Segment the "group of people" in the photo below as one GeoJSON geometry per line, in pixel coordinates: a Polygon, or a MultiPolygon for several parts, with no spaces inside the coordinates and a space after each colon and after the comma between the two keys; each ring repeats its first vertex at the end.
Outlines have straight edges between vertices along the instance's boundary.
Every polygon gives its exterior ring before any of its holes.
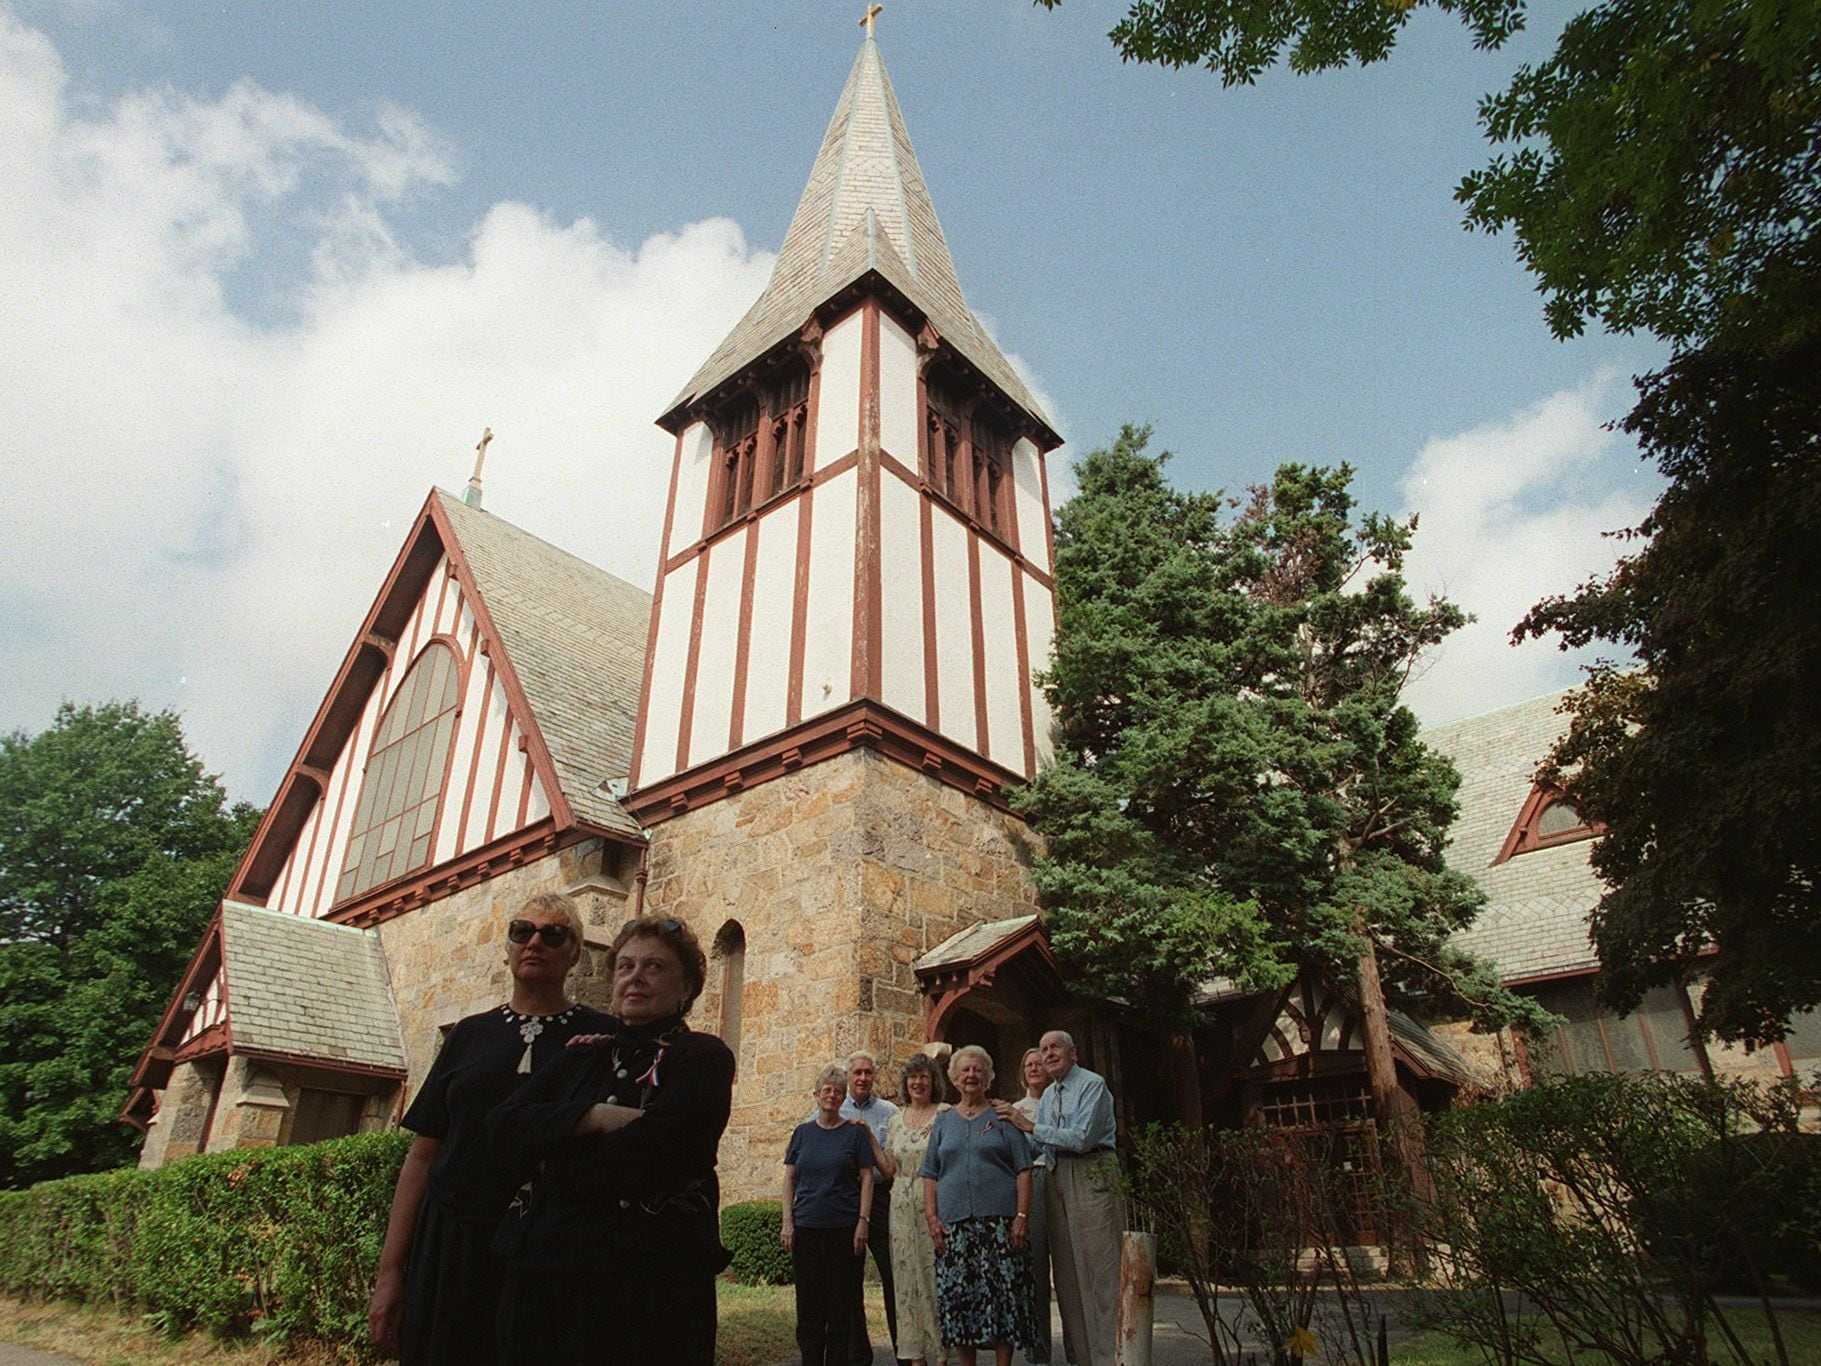
{"type": "Polygon", "coordinates": [[[1119,1239],[1124,1224],[1114,1149],[1117,1125],[1105,1080],[1078,1064],[1074,1040],[1061,1030],[1048,1032],[1021,1060],[1022,1098],[994,1099],[995,1064],[987,1050],[970,1044],[952,1052],[946,1068],[957,1098],[947,1103],[934,1058],[918,1053],[905,1064],[900,1079],[901,1106],[877,1094],[877,1062],[864,1051],[822,1071],[814,1088],[815,1113],[792,1133],[785,1153],[781,1237],[795,1270],[798,1342],[805,1366],[855,1366],[873,1361],[862,1298],[863,1262],[869,1249],[878,1271],[894,1353],[899,1362],[976,1364],[980,1348],[991,1348],[997,1366],[1008,1366],[1016,1349],[1031,1363],[1051,1361],[1050,1271],[1063,1322],[1065,1358],[1079,1366],[1110,1366],[1114,1358],[1119,1239]]]}
{"type": "Polygon", "coordinates": [[[672,918],[638,917],[626,923],[608,950],[613,995],[606,1014],[572,1001],[564,986],[583,949],[583,923],[569,898],[548,893],[528,899],[506,926],[505,955],[513,983],[509,1001],[454,1024],[402,1122],[416,1134],[398,1179],[368,1316],[374,1342],[412,1366],[580,1366],[615,1361],[711,1366],[715,1355],[715,1277],[729,1259],[719,1240],[716,1152],[730,1113],[735,1059],[718,1037],[689,1030],[684,1019],[706,982],[706,957],[689,926],[672,918]]]}
{"type": "MultiPolygon", "coordinates": [[[[684,1022],[706,982],[707,957],[686,923],[647,915],[627,921],[608,948],[611,1007],[602,1013],[570,999],[565,984],[584,947],[582,919],[568,897],[540,893],[521,905],[504,928],[509,1000],[454,1024],[402,1121],[415,1135],[398,1178],[368,1317],[374,1343],[411,1366],[579,1366],[607,1361],[711,1366],[715,1352],[715,1277],[730,1261],[719,1237],[716,1152],[730,1115],[735,1060],[724,1043],[684,1022]]],[[[796,1268],[799,1346],[811,1366],[872,1362],[860,1284],[869,1249],[883,1285],[888,1325],[900,1361],[974,1363],[982,1346],[1006,1364],[1016,1346],[1034,1363],[1050,1360],[1050,1266],[1069,1360],[1083,1366],[1112,1363],[1120,1217],[1111,1098],[1103,1079],[1077,1064],[1073,1040],[1056,1030],[1023,1057],[1024,1098],[993,1100],[994,1063],[984,1049],[963,1046],[948,1060],[951,1105],[933,1059],[917,1054],[903,1068],[900,1106],[876,1094],[877,1065],[862,1053],[817,1078],[814,1115],[789,1137],[780,1234],[796,1268]]]]}

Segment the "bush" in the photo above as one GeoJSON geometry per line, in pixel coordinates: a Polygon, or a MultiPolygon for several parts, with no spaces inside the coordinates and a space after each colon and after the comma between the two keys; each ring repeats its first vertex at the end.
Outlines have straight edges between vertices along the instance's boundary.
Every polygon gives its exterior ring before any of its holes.
{"type": "Polygon", "coordinates": [[[361,1135],[313,1145],[197,1156],[149,1173],[132,1170],[73,1177],[0,1195],[0,1289],[16,1295],[136,1304],[173,1327],[197,1325],[222,1333],[259,1325],[266,1331],[352,1344],[365,1338],[366,1308],[396,1177],[411,1135],[393,1132],[361,1135]]]}
{"type": "Polygon", "coordinates": [[[735,1279],[750,1284],[790,1285],[795,1281],[791,1256],[780,1246],[781,1204],[771,1200],[756,1200],[730,1205],[720,1213],[721,1242],[733,1253],[730,1269],[735,1279]]]}
{"type": "MultiPolygon", "coordinates": [[[[1760,1291],[1767,1271],[1802,1273],[1801,1256],[1821,1221],[1821,1190],[1792,1088],[1650,1074],[1586,1076],[1552,1081],[1505,1099],[1434,1117],[1426,1150],[1435,1193],[1415,1214],[1431,1250],[1432,1284],[1414,1300],[1418,1321],[1480,1347],[1493,1362],[1546,1361],[1558,1339],[1617,1363],[1706,1362],[1719,1344],[1740,1361],[1750,1359],[1713,1291],[1738,1276],[1760,1291]]],[[[1768,1318],[1779,1359],[1787,1361],[1773,1312],[1768,1318]]]]}

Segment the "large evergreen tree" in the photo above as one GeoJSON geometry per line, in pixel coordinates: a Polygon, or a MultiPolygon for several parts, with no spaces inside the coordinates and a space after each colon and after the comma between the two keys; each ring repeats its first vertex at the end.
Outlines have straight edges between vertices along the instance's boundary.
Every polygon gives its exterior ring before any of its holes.
{"type": "Polygon", "coordinates": [[[210,916],[258,815],[250,806],[229,807],[223,790],[186,746],[177,716],[123,704],[63,707],[49,730],[0,736],[0,1187],[130,1162],[137,1142],[116,1120],[133,1064],[210,916]]]}
{"type": "Polygon", "coordinates": [[[1280,987],[1306,968],[1359,993],[1372,1046],[1375,1020],[1383,1053],[1373,1065],[1375,1087],[1395,1110],[1380,994],[1468,1012],[1483,1025],[1544,1017],[1449,943],[1483,903],[1477,884],[1443,863],[1458,777],[1448,759],[1426,747],[1399,693],[1425,652],[1465,620],[1447,601],[1413,602],[1399,572],[1415,525],[1354,513],[1349,470],[1286,465],[1244,505],[1170,487],[1163,457],[1146,454],[1147,431],[1130,429],[1080,465],[1081,492],[1059,511],[1056,540],[1058,644],[1043,682],[1058,719],[1059,755],[1015,800],[1048,843],[1034,870],[1058,951],[1098,992],[1140,1005],[1165,1022],[1181,1022],[1196,986],[1221,975],[1250,990],[1280,987]]]}
{"type": "MultiPolygon", "coordinates": [[[[1617,331],[1645,330],[1671,344],[1672,362],[1637,381],[1639,401],[1623,424],[1669,481],[1651,515],[1623,533],[1631,549],[1614,572],[1531,611],[1517,636],[1558,634],[1565,646],[1609,644],[1625,661],[1596,665],[1546,770],[1607,833],[1593,856],[1608,889],[1594,915],[1603,997],[1623,1011],[1650,986],[1698,971],[1709,978],[1700,1024],[1722,1038],[1762,1042],[1781,1036],[1790,1012],[1821,1006],[1821,885],[1811,847],[1821,792],[1821,718],[1812,681],[1821,651],[1821,617],[1806,601],[1821,537],[1821,414],[1815,377],[1821,370],[1821,5],[1814,0],[1599,0],[1566,24],[1553,53],[1481,103],[1480,124],[1499,153],[1457,189],[1470,228],[1512,232],[1520,259],[1535,277],[1549,327],[1565,338],[1596,322],[1617,331]]],[[[1406,24],[1431,7],[1455,15],[1483,48],[1497,48],[1524,24],[1524,0],[1135,0],[1110,36],[1124,58],[1173,66],[1205,65],[1227,85],[1248,84],[1279,60],[1310,73],[1387,58],[1406,24]]]]}

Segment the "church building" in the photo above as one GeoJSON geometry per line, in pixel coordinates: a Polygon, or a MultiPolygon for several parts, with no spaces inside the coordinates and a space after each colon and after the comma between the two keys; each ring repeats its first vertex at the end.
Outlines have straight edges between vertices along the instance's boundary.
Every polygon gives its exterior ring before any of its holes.
{"type": "MultiPolygon", "coordinates": [[[[935,1036],[1021,1050],[1066,1009],[1035,911],[1030,835],[1003,796],[1050,755],[1049,713],[1031,675],[1048,657],[1055,622],[1046,454],[1061,443],[1047,416],[969,308],[878,48],[869,32],[848,75],[766,289],[656,421],[675,438],[654,592],[647,594],[483,510],[478,477],[463,498],[431,491],[336,674],[136,1072],[123,1117],[146,1127],[144,1166],[197,1151],[304,1141],[393,1123],[453,1022],[505,999],[504,924],[528,894],[557,889],[578,898],[596,949],[637,911],[681,917],[712,950],[710,980],[692,1023],[723,1035],[740,1060],[733,1120],[723,1147],[724,1188],[733,1196],[772,1188],[781,1138],[801,1115],[817,1068],[862,1046],[897,1062],[935,1036]]],[[[585,960],[570,981],[581,999],[604,1003],[606,984],[585,960]]]]}

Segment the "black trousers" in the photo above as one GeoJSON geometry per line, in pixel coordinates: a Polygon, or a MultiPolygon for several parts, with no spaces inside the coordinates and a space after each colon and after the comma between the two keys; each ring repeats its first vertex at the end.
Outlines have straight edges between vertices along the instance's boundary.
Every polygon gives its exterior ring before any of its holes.
{"type": "Polygon", "coordinates": [[[796,1336],[804,1366],[849,1366],[853,1357],[855,1320],[864,1313],[862,1290],[864,1259],[853,1252],[853,1227],[805,1228],[799,1226],[794,1230],[792,1251],[797,1318],[796,1336]]]}
{"type": "MultiPolygon", "coordinates": [[[[894,1354],[897,1335],[891,1245],[890,1209],[891,1183],[885,1183],[874,1187],[872,1217],[869,1228],[868,1248],[878,1269],[888,1326],[888,1331],[894,1354]]],[[[871,1366],[873,1356],[862,1297],[857,1309],[852,1339],[853,1349],[850,1360],[853,1366],[871,1366]]]]}

